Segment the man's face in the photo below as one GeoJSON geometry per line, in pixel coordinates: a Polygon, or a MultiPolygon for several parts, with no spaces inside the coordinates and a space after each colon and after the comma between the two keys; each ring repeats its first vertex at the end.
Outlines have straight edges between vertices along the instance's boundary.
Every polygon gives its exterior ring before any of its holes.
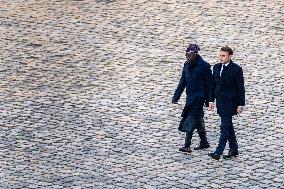
{"type": "Polygon", "coordinates": [[[224,51],[220,51],[220,62],[223,64],[229,63],[230,59],[231,59],[231,55],[229,55],[229,53],[224,51]]]}
{"type": "Polygon", "coordinates": [[[186,53],[186,57],[188,61],[191,61],[195,59],[197,55],[197,53],[189,52],[191,53],[187,52],[186,53]]]}

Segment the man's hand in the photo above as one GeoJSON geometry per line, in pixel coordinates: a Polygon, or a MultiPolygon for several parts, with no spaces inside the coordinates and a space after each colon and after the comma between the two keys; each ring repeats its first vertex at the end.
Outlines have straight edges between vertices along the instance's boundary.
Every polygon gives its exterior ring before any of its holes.
{"type": "Polygon", "coordinates": [[[213,111],[215,106],[216,105],[212,102],[209,102],[209,108],[207,108],[211,111],[213,111]]]}
{"type": "Polygon", "coordinates": [[[205,100],[204,107],[209,107],[209,103],[210,102],[206,101],[205,100]]]}
{"type": "Polygon", "coordinates": [[[243,111],[244,107],[242,106],[238,106],[237,110],[237,114],[238,112],[239,114],[243,111]]]}

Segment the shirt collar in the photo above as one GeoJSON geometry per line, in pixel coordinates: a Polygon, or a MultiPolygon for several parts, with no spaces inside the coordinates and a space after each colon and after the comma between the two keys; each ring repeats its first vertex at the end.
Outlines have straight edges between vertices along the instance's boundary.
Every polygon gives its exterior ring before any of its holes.
{"type": "Polygon", "coordinates": [[[225,64],[222,65],[226,67],[227,66],[231,63],[229,62],[225,64]]]}

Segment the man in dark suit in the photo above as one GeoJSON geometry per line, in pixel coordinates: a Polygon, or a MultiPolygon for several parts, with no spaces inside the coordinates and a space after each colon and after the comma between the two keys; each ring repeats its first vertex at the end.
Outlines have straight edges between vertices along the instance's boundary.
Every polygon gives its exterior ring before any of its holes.
{"type": "Polygon", "coordinates": [[[242,68],[231,60],[231,56],[233,55],[233,51],[230,47],[226,46],[221,48],[220,53],[220,63],[214,65],[213,70],[213,81],[212,90],[210,94],[209,102],[209,109],[212,110],[214,109],[214,101],[216,98],[216,102],[217,112],[221,118],[220,134],[219,143],[215,151],[215,152],[207,154],[211,157],[217,160],[219,160],[225,148],[227,141],[229,142],[229,150],[228,155],[223,156],[224,159],[228,158],[235,157],[239,154],[238,150],[238,146],[234,129],[232,122],[232,116],[233,116],[242,112],[245,105],[245,93],[243,73],[242,68]]]}
{"type": "Polygon", "coordinates": [[[187,60],[184,64],[182,75],[177,88],[172,99],[172,103],[177,103],[184,89],[186,88],[186,104],[182,113],[182,119],[179,125],[178,131],[186,132],[185,143],[183,147],[179,149],[179,151],[186,152],[190,152],[192,151],[190,147],[191,143],[192,136],[195,129],[197,129],[199,136],[201,140],[199,146],[193,149],[198,150],[211,147],[210,146],[207,140],[204,122],[204,115],[203,108],[204,104],[208,104],[209,93],[212,82],[212,73],[209,64],[203,60],[201,56],[197,53],[200,49],[197,44],[190,44],[186,51],[186,56],[187,60]]]}

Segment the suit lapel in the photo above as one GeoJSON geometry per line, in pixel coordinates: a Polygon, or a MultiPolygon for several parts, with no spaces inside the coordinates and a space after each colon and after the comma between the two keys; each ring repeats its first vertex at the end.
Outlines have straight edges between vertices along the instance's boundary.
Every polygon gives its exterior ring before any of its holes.
{"type": "Polygon", "coordinates": [[[225,69],[224,75],[222,71],[222,77],[225,78],[229,75],[231,74],[231,69],[233,65],[233,63],[231,60],[230,62],[227,66],[223,67],[226,68],[222,70],[224,71],[225,69]]]}
{"type": "Polygon", "coordinates": [[[227,66],[228,70],[229,69],[233,66],[233,61],[231,59],[230,62],[227,66]]]}
{"type": "MultiPolygon", "coordinates": [[[[219,71],[220,81],[220,85],[222,86],[223,85],[225,73],[224,72],[224,67],[221,74],[221,75],[220,77],[220,73],[219,71]]],[[[220,70],[220,72],[223,65],[221,63],[220,70]]]]}
{"type": "MultiPolygon", "coordinates": [[[[227,79],[225,78],[229,78],[228,77],[231,73],[231,71],[230,71],[233,65],[233,63],[231,60],[230,63],[226,66],[224,67],[220,78],[221,84],[227,79]]],[[[220,71],[222,66],[221,64],[220,71]]]]}

